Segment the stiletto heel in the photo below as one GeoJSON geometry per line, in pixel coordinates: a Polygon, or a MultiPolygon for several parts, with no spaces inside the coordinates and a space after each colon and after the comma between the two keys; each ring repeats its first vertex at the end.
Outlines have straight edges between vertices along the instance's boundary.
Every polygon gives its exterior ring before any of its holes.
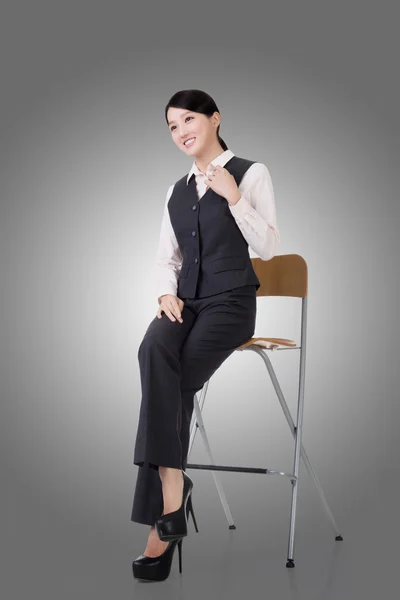
{"type": "Polygon", "coordinates": [[[190,511],[193,520],[196,531],[197,533],[198,531],[198,529],[196,520],[194,514],[192,502],[192,494],[190,494],[187,501],[187,518],[190,511]]]}
{"type": "Polygon", "coordinates": [[[178,542],[179,563],[179,572],[182,573],[182,546],[183,538],[180,538],[178,542]]]}
{"type": "Polygon", "coordinates": [[[155,526],[160,540],[167,541],[175,540],[187,536],[187,503],[193,488],[193,483],[189,476],[183,471],[183,494],[182,503],[179,509],[161,516],[155,522],[155,526]]]}

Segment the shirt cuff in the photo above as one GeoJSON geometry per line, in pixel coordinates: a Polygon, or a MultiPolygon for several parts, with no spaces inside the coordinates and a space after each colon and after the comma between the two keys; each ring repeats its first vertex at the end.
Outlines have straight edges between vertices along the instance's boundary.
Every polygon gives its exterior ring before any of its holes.
{"type": "Polygon", "coordinates": [[[250,212],[249,209],[252,209],[251,205],[242,194],[241,196],[237,203],[233,205],[228,204],[232,214],[236,217],[241,217],[250,212]]]}

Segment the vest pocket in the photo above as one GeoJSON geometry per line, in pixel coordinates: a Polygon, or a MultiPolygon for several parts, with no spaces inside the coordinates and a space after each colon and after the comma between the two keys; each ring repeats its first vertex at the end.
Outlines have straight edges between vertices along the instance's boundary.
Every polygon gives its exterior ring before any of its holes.
{"type": "Polygon", "coordinates": [[[214,273],[228,270],[239,269],[244,269],[246,265],[246,259],[243,257],[225,257],[223,258],[217,259],[213,261],[213,269],[214,273]]]}

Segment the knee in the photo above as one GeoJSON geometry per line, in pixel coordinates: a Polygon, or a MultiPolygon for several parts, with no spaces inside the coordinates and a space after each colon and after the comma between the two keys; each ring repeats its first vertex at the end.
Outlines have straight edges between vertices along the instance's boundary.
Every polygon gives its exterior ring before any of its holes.
{"type": "Polygon", "coordinates": [[[139,346],[138,351],[138,359],[140,360],[142,356],[152,350],[154,339],[153,337],[146,334],[143,338],[139,346]]]}
{"type": "Polygon", "coordinates": [[[137,354],[139,361],[150,353],[161,352],[165,351],[165,346],[163,342],[160,338],[155,335],[150,334],[146,334],[143,339],[139,346],[138,350],[138,354],[137,354]]]}

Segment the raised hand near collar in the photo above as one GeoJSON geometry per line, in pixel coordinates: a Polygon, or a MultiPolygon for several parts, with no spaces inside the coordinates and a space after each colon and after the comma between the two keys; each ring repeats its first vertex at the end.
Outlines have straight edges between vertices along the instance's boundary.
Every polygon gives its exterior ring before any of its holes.
{"type": "Polygon", "coordinates": [[[207,172],[204,180],[207,186],[207,189],[210,188],[218,194],[225,198],[231,206],[235,204],[240,200],[241,193],[232,174],[230,174],[228,170],[221,166],[217,165],[215,166],[210,163],[207,168],[207,172]]]}

